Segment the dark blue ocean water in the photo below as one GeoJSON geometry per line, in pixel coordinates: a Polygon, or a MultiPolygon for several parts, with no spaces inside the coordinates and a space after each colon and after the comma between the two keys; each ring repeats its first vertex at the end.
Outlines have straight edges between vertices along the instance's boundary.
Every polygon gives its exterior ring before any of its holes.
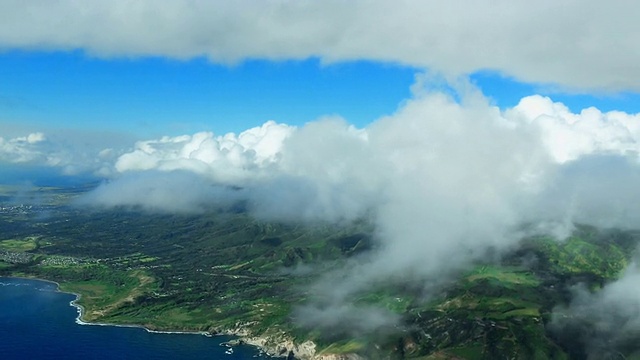
{"type": "Polygon", "coordinates": [[[248,346],[234,346],[232,355],[225,353],[228,349],[220,344],[232,338],[223,336],[210,337],[188,334],[168,334],[150,333],[140,328],[86,325],[80,325],[75,322],[77,310],[69,304],[76,296],[58,292],[56,284],[40,281],[0,277],[0,359],[162,359],[223,359],[227,360],[250,359],[268,359],[259,355],[258,350],[248,346]]]}

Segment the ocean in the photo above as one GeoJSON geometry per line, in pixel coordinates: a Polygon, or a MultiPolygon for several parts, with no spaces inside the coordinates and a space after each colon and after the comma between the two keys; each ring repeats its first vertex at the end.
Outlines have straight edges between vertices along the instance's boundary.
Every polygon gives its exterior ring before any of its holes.
{"type": "Polygon", "coordinates": [[[223,359],[227,360],[248,359],[268,359],[258,349],[248,346],[225,347],[222,343],[234,339],[227,336],[218,336],[208,337],[203,335],[152,333],[141,328],[91,325],[81,325],[75,322],[78,315],[77,309],[69,304],[76,296],[58,292],[56,284],[43,281],[0,277],[0,358],[4,360],[11,359],[169,359],[223,359]]]}

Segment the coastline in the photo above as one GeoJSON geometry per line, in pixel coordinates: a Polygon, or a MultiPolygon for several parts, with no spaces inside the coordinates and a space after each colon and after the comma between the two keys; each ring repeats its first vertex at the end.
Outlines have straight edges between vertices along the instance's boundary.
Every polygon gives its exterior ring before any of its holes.
{"type": "Polygon", "coordinates": [[[211,337],[218,335],[239,336],[231,333],[219,334],[211,334],[210,332],[202,331],[175,331],[153,330],[142,325],[134,324],[116,324],[112,323],[90,322],[83,320],[82,318],[85,312],[85,308],[77,302],[81,299],[81,294],[61,290],[60,283],[56,282],[56,281],[33,277],[19,276],[0,276],[0,278],[31,280],[54,284],[56,287],[55,291],[61,293],[75,296],[74,300],[70,301],[69,305],[76,308],[78,314],[75,320],[76,324],[80,325],[99,326],[106,326],[130,328],[139,328],[151,333],[172,334],[201,335],[211,337]]]}
{"type": "Polygon", "coordinates": [[[150,333],[167,334],[201,335],[209,337],[213,337],[215,335],[205,331],[200,332],[194,331],[193,332],[187,331],[173,331],[153,330],[146,327],[142,325],[134,324],[118,324],[110,323],[92,322],[84,321],[82,317],[85,311],[85,309],[82,305],[77,303],[81,299],[81,294],[70,292],[61,291],[58,287],[57,292],[73,295],[77,297],[68,304],[76,309],[78,314],[74,322],[79,325],[100,326],[122,327],[125,328],[139,328],[144,330],[150,333]]]}
{"type": "MultiPolygon", "coordinates": [[[[268,346],[269,339],[261,336],[251,336],[244,330],[239,328],[234,330],[227,329],[215,334],[205,331],[184,331],[154,330],[138,324],[118,324],[86,321],[82,318],[86,310],[82,305],[78,303],[82,296],[81,294],[61,290],[60,284],[56,281],[33,277],[21,276],[0,276],[0,278],[29,280],[49,283],[55,285],[56,292],[75,296],[75,299],[68,303],[77,310],[77,315],[74,322],[79,325],[96,326],[103,326],[129,328],[137,328],[142,329],[149,333],[166,334],[191,335],[199,335],[208,337],[221,336],[231,336],[237,338],[230,341],[221,342],[220,345],[232,348],[232,346],[245,345],[253,347],[259,350],[260,354],[270,357],[288,357],[290,351],[289,346],[281,346],[277,345],[273,346],[268,346]],[[283,353],[278,350],[283,348],[288,351],[283,353]]],[[[285,341],[284,344],[297,348],[291,341],[285,341]]],[[[306,343],[305,348],[310,346],[306,343]]],[[[315,348],[315,343],[312,347],[315,348]]]]}

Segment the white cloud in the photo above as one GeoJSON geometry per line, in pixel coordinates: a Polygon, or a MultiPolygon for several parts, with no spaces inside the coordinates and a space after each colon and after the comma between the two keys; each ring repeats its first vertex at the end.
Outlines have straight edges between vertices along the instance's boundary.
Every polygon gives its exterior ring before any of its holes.
{"type": "MultiPolygon", "coordinates": [[[[427,282],[442,278],[478,259],[498,254],[516,245],[520,238],[523,224],[543,224],[537,229],[555,229],[560,234],[573,220],[604,226],[631,226],[640,220],[640,189],[636,185],[640,178],[640,164],[637,153],[639,119],[637,115],[588,109],[578,114],[572,113],[563,105],[539,96],[525,98],[516,107],[503,111],[492,105],[477,89],[463,84],[458,93],[459,101],[442,92],[413,88],[414,97],[403,103],[396,113],[379,119],[364,129],[356,129],[340,118],[323,118],[299,128],[270,122],[237,135],[217,136],[205,133],[138,142],[134,150],[119,156],[114,167],[124,175],[99,189],[90,200],[105,206],[140,206],[149,210],[172,211],[201,210],[209,204],[214,206],[240,200],[255,216],[286,221],[322,220],[334,223],[371,215],[381,250],[363,262],[352,266],[347,274],[335,275],[325,284],[318,285],[329,299],[299,311],[309,311],[318,319],[341,314],[350,297],[383,281],[415,277],[427,282]],[[176,171],[197,173],[199,180],[174,178],[176,171]],[[211,187],[215,183],[241,187],[211,187]]],[[[330,318],[322,324],[333,326],[339,319],[330,318]]],[[[380,315],[381,323],[393,319],[380,315]]]]}
{"type": "Polygon", "coordinates": [[[508,112],[508,116],[517,118],[519,114],[527,121],[540,128],[543,140],[548,150],[557,162],[566,162],[590,154],[607,154],[632,155],[637,157],[640,152],[640,115],[614,111],[604,113],[593,107],[582,110],[579,114],[571,113],[567,107],[560,103],[555,103],[549,98],[536,95],[523,98],[515,108],[508,112]]]}
{"type": "Polygon", "coordinates": [[[46,139],[43,133],[38,132],[36,133],[31,133],[26,136],[18,137],[7,139],[0,137],[0,161],[5,161],[15,163],[20,163],[43,162],[49,165],[55,165],[56,161],[55,157],[50,157],[44,152],[39,144],[45,141],[46,139]]]}
{"type": "Polygon", "coordinates": [[[280,59],[300,59],[317,56],[328,62],[361,59],[395,62],[434,69],[450,74],[464,74],[486,69],[495,70],[527,82],[554,83],[575,89],[640,90],[640,47],[636,40],[640,35],[640,27],[635,16],[640,10],[640,3],[620,0],[609,1],[543,0],[533,2],[505,0],[449,1],[330,0],[314,1],[273,0],[261,1],[164,1],[160,7],[156,1],[98,0],[91,1],[3,0],[0,4],[0,48],[45,49],[84,49],[96,56],[166,56],[178,58],[205,56],[216,62],[229,62],[253,58],[280,59]]]}
{"type": "MultiPolygon", "coordinates": [[[[465,85],[462,104],[444,93],[415,89],[414,98],[405,102],[398,112],[378,120],[365,129],[357,129],[338,118],[325,118],[297,128],[269,121],[263,125],[241,133],[218,136],[208,132],[138,142],[133,150],[119,156],[112,167],[118,173],[152,170],[168,172],[177,170],[194,172],[220,184],[244,186],[243,196],[249,198],[251,210],[258,216],[279,219],[321,219],[333,221],[356,218],[374,208],[381,213],[403,214],[389,223],[390,232],[417,228],[404,223],[416,215],[415,224],[428,224],[423,215],[442,223],[469,216],[468,228],[472,231],[494,221],[507,229],[527,216],[546,221],[559,221],[569,227],[572,219],[591,220],[603,225],[626,226],[636,219],[630,206],[613,208],[592,194],[616,194],[617,201],[626,204],[623,197],[634,198],[632,185],[640,151],[640,116],[621,112],[603,113],[593,107],[578,114],[572,113],[562,104],[540,96],[524,97],[517,106],[502,112],[492,105],[476,90],[465,85]],[[616,175],[615,179],[600,177],[594,169],[616,175]],[[598,161],[602,155],[613,156],[609,161],[598,161]],[[405,214],[394,205],[412,210],[405,214]],[[616,161],[615,156],[622,156],[630,160],[616,161]]],[[[111,175],[108,166],[98,172],[111,175]]],[[[416,230],[417,234],[401,238],[412,239],[424,230],[416,230]]],[[[488,238],[498,239],[490,230],[488,238]]],[[[117,152],[103,151],[113,157],[117,152]]],[[[467,231],[458,226],[455,231],[467,231]]]]}
{"type": "Polygon", "coordinates": [[[187,170],[206,176],[223,183],[236,183],[260,176],[259,171],[277,161],[277,157],[284,140],[291,134],[294,128],[286,125],[269,121],[261,126],[244,131],[238,135],[231,133],[221,136],[216,136],[210,132],[202,132],[189,136],[166,137],[156,140],[138,141],[133,151],[121,155],[115,163],[115,168],[118,172],[141,171],[153,169],[162,171],[187,170]]]}
{"type": "Polygon", "coordinates": [[[40,132],[36,133],[33,133],[29,134],[26,138],[26,142],[30,144],[33,144],[41,142],[46,140],[46,138],[44,134],[40,132]]]}
{"type": "Polygon", "coordinates": [[[188,213],[200,212],[218,206],[225,206],[236,198],[223,188],[214,186],[204,178],[193,173],[182,171],[176,171],[168,173],[159,173],[155,171],[148,171],[143,173],[127,174],[113,181],[101,185],[75,202],[79,205],[89,205],[107,208],[114,207],[137,208],[155,212],[188,213]]]}

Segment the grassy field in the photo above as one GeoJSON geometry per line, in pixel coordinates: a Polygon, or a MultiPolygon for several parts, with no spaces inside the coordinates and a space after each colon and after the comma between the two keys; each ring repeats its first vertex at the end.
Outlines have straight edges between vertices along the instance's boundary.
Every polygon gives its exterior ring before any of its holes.
{"type": "Polygon", "coordinates": [[[493,281],[504,287],[514,287],[527,286],[534,287],[540,285],[540,282],[531,271],[525,269],[517,268],[501,267],[493,265],[484,265],[478,267],[465,278],[466,282],[473,283],[482,280],[486,280],[493,281]]]}
{"type": "Polygon", "coordinates": [[[536,245],[543,255],[547,258],[552,269],[559,273],[572,274],[590,273],[608,279],[616,278],[628,265],[628,254],[619,246],[614,243],[600,243],[589,241],[582,237],[578,236],[573,236],[560,243],[550,238],[542,238],[538,240],[536,245]]]}
{"type": "Polygon", "coordinates": [[[341,354],[356,353],[364,348],[366,346],[361,341],[355,340],[347,340],[335,343],[334,343],[319,351],[319,355],[328,354],[341,354]]]}
{"type": "Polygon", "coordinates": [[[38,248],[37,237],[30,236],[23,239],[9,239],[0,241],[0,250],[15,252],[25,252],[33,250],[38,248]]]}
{"type": "Polygon", "coordinates": [[[133,271],[127,274],[117,273],[112,273],[107,269],[103,268],[99,270],[103,276],[97,275],[89,280],[81,281],[66,281],[61,283],[60,287],[62,291],[81,294],[78,304],[84,307],[83,321],[95,321],[104,318],[124,305],[134,303],[138,297],[145,295],[158,288],[152,277],[142,271],[133,271]]]}

